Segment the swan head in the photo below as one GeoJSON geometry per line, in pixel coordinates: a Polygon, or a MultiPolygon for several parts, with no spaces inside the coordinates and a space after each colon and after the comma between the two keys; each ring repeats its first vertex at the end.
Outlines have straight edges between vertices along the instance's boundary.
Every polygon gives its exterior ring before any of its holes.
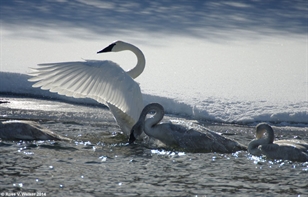
{"type": "Polygon", "coordinates": [[[101,50],[96,53],[114,52],[117,52],[125,50],[125,45],[127,45],[129,44],[122,41],[118,40],[116,41],[115,41],[108,46],[101,50]]]}
{"type": "Polygon", "coordinates": [[[129,139],[129,144],[131,144],[142,134],[143,128],[143,123],[141,121],[137,121],[137,123],[132,127],[131,132],[129,139]]]}
{"type": "Polygon", "coordinates": [[[133,129],[132,131],[129,138],[129,144],[135,143],[134,142],[136,139],[134,135],[133,129]]]}

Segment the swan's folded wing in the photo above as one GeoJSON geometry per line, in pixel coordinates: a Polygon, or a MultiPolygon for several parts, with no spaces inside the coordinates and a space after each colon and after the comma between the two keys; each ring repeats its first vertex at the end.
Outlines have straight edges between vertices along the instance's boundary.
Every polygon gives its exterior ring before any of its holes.
{"type": "Polygon", "coordinates": [[[33,77],[28,80],[35,83],[32,87],[41,87],[41,89],[60,94],[77,98],[91,98],[103,104],[110,103],[118,108],[136,121],[139,117],[141,111],[143,107],[143,101],[139,85],[120,67],[116,63],[109,61],[104,61],[86,60],[88,61],[39,64],[29,75],[33,77]]]}
{"type": "Polygon", "coordinates": [[[294,147],[302,151],[304,151],[308,152],[308,143],[304,141],[293,139],[291,140],[279,140],[274,142],[274,143],[279,145],[282,146],[289,146],[294,147]]]}
{"type": "Polygon", "coordinates": [[[281,143],[283,144],[279,144],[273,143],[275,144],[270,144],[260,145],[259,148],[262,152],[262,154],[266,155],[266,157],[273,159],[278,159],[296,161],[301,161],[303,162],[308,161],[308,155],[305,149],[299,148],[295,146],[291,146],[287,144],[281,143]]]}

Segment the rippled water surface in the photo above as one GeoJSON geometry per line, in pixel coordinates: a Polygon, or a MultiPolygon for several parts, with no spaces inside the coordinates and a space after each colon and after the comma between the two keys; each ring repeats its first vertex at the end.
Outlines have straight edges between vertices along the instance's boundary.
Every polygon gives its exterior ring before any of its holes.
{"type": "MultiPolygon", "coordinates": [[[[276,161],[252,156],[245,151],[229,154],[205,153],[188,153],[157,149],[153,149],[139,144],[127,145],[125,137],[120,132],[108,110],[98,106],[85,106],[52,101],[23,98],[1,97],[1,101],[9,101],[0,103],[0,111],[1,119],[31,119],[39,122],[44,126],[62,135],[72,138],[72,142],[37,141],[27,142],[0,141],[0,176],[0,189],[2,193],[23,192],[42,192],[50,196],[105,196],[109,195],[132,196],[147,196],[228,195],[240,195],[247,196],[258,195],[275,196],[279,195],[304,196],[308,195],[308,162],[304,163],[285,161],[276,161]]],[[[247,145],[254,136],[254,127],[247,125],[229,125],[205,122],[195,122],[218,132],[232,134],[227,136],[247,145]]],[[[296,137],[308,141],[307,127],[280,126],[275,128],[277,138],[283,139],[296,137]]],[[[181,117],[170,115],[165,120],[171,120],[192,121],[181,117]]]]}

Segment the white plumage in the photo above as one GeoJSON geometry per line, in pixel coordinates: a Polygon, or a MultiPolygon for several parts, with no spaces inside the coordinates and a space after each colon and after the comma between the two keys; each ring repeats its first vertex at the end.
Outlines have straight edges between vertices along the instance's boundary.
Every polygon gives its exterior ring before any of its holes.
{"type": "Polygon", "coordinates": [[[135,142],[135,132],[137,132],[137,137],[143,131],[149,136],[162,142],[168,147],[192,152],[209,152],[230,153],[242,150],[247,150],[247,147],[237,142],[230,139],[224,137],[219,134],[204,128],[202,130],[191,128],[189,128],[185,125],[180,124],[164,123],[160,123],[164,116],[164,108],[160,104],[156,103],[151,103],[144,107],[136,124],[133,126],[129,141],[131,143],[135,142]],[[152,111],[156,113],[151,117],[146,119],[147,114],[152,111]]]}
{"type": "Polygon", "coordinates": [[[84,61],[40,64],[38,68],[34,68],[29,81],[36,82],[32,87],[40,87],[44,90],[48,90],[59,94],[77,98],[91,98],[103,104],[107,104],[113,114],[121,129],[128,136],[132,127],[138,119],[143,107],[143,101],[139,85],[133,79],[140,75],[143,71],[145,66],[145,59],[143,53],[136,47],[128,43],[120,41],[116,41],[97,53],[110,52],[116,52],[125,50],[129,50],[136,54],[138,60],[136,66],[128,72],[126,72],[117,64],[111,61],[88,60],[84,61]]]}
{"type": "Polygon", "coordinates": [[[308,161],[308,143],[304,141],[292,139],[293,140],[282,140],[274,141],[274,131],[271,126],[265,123],[259,123],[256,128],[256,138],[249,143],[248,148],[248,153],[258,156],[264,155],[271,159],[278,159],[296,161],[304,162],[308,161]],[[263,137],[264,133],[267,133],[267,137],[263,137]]]}

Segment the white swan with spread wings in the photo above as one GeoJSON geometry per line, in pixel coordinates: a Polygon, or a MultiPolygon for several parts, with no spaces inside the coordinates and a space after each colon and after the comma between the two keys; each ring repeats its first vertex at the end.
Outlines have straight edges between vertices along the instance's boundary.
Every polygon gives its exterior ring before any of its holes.
{"type": "Polygon", "coordinates": [[[145,67],[145,58],[141,50],[134,45],[121,41],[115,41],[107,47],[96,53],[117,52],[127,50],[132,51],[137,57],[137,65],[132,69],[126,72],[117,64],[111,61],[88,60],[84,61],[39,64],[30,75],[33,77],[28,80],[35,83],[32,87],[41,87],[41,89],[60,94],[77,98],[91,98],[103,104],[107,104],[115,118],[122,131],[128,136],[132,127],[136,122],[144,105],[139,85],[133,80],[142,73],[145,67]]]}

